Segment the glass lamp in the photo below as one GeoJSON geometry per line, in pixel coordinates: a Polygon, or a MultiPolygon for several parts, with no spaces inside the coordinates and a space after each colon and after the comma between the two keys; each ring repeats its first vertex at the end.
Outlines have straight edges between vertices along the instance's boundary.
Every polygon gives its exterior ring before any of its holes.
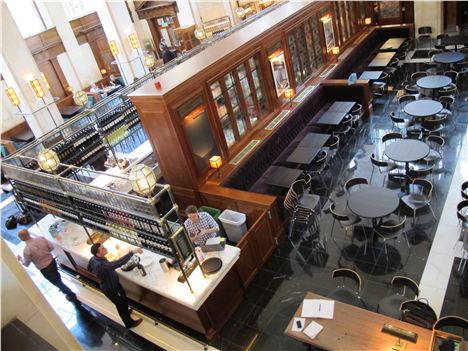
{"type": "Polygon", "coordinates": [[[237,7],[235,10],[236,15],[240,18],[241,18],[241,19],[245,17],[246,11],[243,7],[237,7]]]}
{"type": "Polygon", "coordinates": [[[50,90],[50,85],[44,73],[42,71],[41,73],[40,71],[41,77],[46,87],[50,90]]]}
{"type": "Polygon", "coordinates": [[[333,55],[335,55],[335,56],[339,55],[340,51],[340,48],[338,47],[333,47],[331,50],[333,55]]]}
{"type": "Polygon", "coordinates": [[[369,17],[368,17],[364,19],[364,24],[367,25],[367,26],[372,24],[372,19],[369,17]]]}
{"type": "Polygon", "coordinates": [[[86,92],[79,90],[81,91],[77,91],[73,96],[73,99],[76,105],[81,106],[82,106],[86,105],[88,101],[88,97],[86,93],[86,92]]]}
{"type": "Polygon", "coordinates": [[[52,173],[58,168],[60,161],[55,151],[54,151],[50,149],[44,149],[37,155],[39,165],[41,169],[47,172],[52,173]]]}
{"type": "Polygon", "coordinates": [[[145,64],[150,70],[153,69],[156,63],[156,60],[154,56],[150,54],[145,54],[143,58],[145,64]]]}
{"type": "Polygon", "coordinates": [[[132,188],[134,191],[143,195],[149,195],[154,188],[157,182],[156,177],[154,173],[151,168],[145,165],[141,164],[133,166],[129,173],[129,179],[131,183],[132,188]]]}
{"type": "Polygon", "coordinates": [[[203,28],[199,27],[197,27],[194,32],[195,37],[199,40],[201,41],[205,39],[206,37],[206,33],[203,28]]]}
{"type": "Polygon", "coordinates": [[[106,75],[107,74],[107,70],[105,68],[101,68],[103,69],[100,69],[100,71],[102,75],[106,75]]]}
{"type": "Polygon", "coordinates": [[[221,157],[217,155],[213,156],[209,159],[209,160],[211,168],[216,169],[218,174],[218,178],[222,177],[221,176],[221,174],[220,169],[223,163],[221,157]]]}
{"type": "Polygon", "coordinates": [[[286,89],[284,92],[285,98],[289,99],[290,103],[290,107],[292,107],[292,99],[294,96],[294,89],[286,89]]]}

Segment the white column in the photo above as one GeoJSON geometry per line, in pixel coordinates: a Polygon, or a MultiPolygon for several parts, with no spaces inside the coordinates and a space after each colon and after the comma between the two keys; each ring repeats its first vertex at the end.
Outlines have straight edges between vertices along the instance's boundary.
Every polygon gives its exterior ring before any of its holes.
{"type": "MultiPolygon", "coordinates": [[[[71,68],[68,64],[63,71],[70,85],[75,91],[87,87],[96,81],[102,79],[102,76],[92,51],[88,43],[86,43],[80,46],[74,34],[69,22],[64,6],[63,2],[47,2],[44,3],[61,39],[66,51],[61,56],[66,56],[71,64],[71,68]],[[80,86],[76,86],[78,81],[80,86]]],[[[66,58],[62,57],[60,61],[61,67],[66,58]]]]}
{"type": "Polygon", "coordinates": [[[191,6],[191,4],[186,0],[177,0],[177,6],[179,11],[177,14],[178,19],[181,27],[185,27],[190,26],[196,23],[193,12],[191,6]]]}
{"type": "Polygon", "coordinates": [[[137,50],[133,50],[128,39],[128,35],[136,32],[135,28],[132,22],[126,6],[124,0],[115,0],[111,2],[107,2],[103,0],[98,0],[95,6],[104,31],[108,40],[113,40],[116,42],[119,52],[116,59],[119,61],[119,68],[127,83],[131,83],[135,77],[141,78],[147,71],[138,57],[142,53],[141,49],[137,50]]]}
{"type": "Polygon", "coordinates": [[[432,27],[432,36],[434,37],[439,34],[443,33],[443,2],[439,0],[435,1],[414,1],[414,8],[415,30],[415,34],[417,38],[418,34],[417,30],[419,27],[428,26],[432,27]]]}
{"type": "Polygon", "coordinates": [[[144,48],[143,42],[144,44],[144,42],[149,40],[153,45],[153,49],[157,48],[156,47],[156,44],[153,39],[152,34],[147,21],[145,20],[140,20],[136,11],[135,10],[135,5],[133,1],[129,1],[128,4],[130,11],[132,12],[133,22],[136,32],[141,44],[142,48],[144,48]]]}
{"type": "Polygon", "coordinates": [[[14,88],[21,102],[20,107],[31,130],[35,136],[37,138],[55,128],[54,120],[57,125],[63,123],[63,119],[55,104],[53,104],[53,98],[41,79],[40,71],[25,41],[22,37],[11,14],[8,9],[5,2],[1,2],[2,24],[2,35],[0,65],[2,68],[2,74],[7,85],[14,88]],[[44,106],[42,99],[37,99],[32,90],[28,82],[33,79],[38,79],[42,86],[46,95],[44,98],[45,103],[50,104],[47,109],[45,108],[38,110],[44,106]]]}

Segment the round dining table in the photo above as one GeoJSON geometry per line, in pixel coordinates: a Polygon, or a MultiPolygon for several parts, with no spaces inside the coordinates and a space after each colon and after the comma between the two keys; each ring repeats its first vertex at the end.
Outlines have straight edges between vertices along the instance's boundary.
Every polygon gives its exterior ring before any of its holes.
{"type": "Polygon", "coordinates": [[[403,110],[407,114],[414,117],[418,118],[422,118],[434,115],[438,113],[443,109],[443,105],[439,102],[434,100],[416,100],[405,105],[403,110]]]}
{"type": "Polygon", "coordinates": [[[433,61],[438,63],[445,64],[451,64],[462,61],[465,58],[465,54],[460,52],[442,52],[444,53],[437,54],[432,57],[433,61]]]}
{"type": "Polygon", "coordinates": [[[353,213],[363,218],[373,219],[373,220],[384,217],[394,212],[399,207],[399,198],[396,192],[386,188],[370,186],[366,186],[361,189],[350,193],[348,200],[348,207],[353,213]]]}
{"type": "Polygon", "coordinates": [[[429,146],[425,143],[421,141],[412,139],[398,139],[391,143],[385,148],[384,153],[388,158],[394,161],[399,162],[405,162],[406,180],[407,178],[405,188],[408,193],[409,185],[409,180],[408,176],[409,170],[409,163],[417,161],[425,158],[429,154],[430,150],[429,146]]]}
{"type": "Polygon", "coordinates": [[[416,83],[418,87],[425,89],[439,89],[444,87],[450,84],[452,81],[450,77],[441,75],[432,75],[424,77],[418,79],[416,83]]]}

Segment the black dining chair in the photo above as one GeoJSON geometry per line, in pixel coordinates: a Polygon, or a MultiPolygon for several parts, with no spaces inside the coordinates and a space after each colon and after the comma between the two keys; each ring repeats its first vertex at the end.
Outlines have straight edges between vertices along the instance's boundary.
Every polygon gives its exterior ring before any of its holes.
{"type": "Polygon", "coordinates": [[[468,201],[468,181],[467,181],[463,183],[462,182],[461,189],[461,196],[463,199],[467,199],[468,201]]]}
{"type": "Polygon", "coordinates": [[[443,148],[445,144],[445,140],[443,137],[435,135],[429,135],[425,140],[426,144],[428,144],[430,148],[430,152],[429,153],[423,160],[428,165],[436,165],[441,159],[442,161],[443,153],[443,148]]]}
{"type": "Polygon", "coordinates": [[[384,175],[383,180],[382,186],[385,184],[386,176],[392,171],[398,168],[397,164],[392,161],[388,160],[380,160],[376,158],[375,154],[371,154],[370,159],[373,166],[371,176],[369,182],[371,185],[372,183],[373,175],[376,167],[379,170],[380,174],[384,175]]]}
{"type": "Polygon", "coordinates": [[[413,211],[413,223],[416,224],[416,215],[417,211],[422,209],[428,206],[435,221],[436,217],[432,208],[431,204],[431,200],[433,189],[433,185],[429,180],[416,178],[410,185],[410,193],[402,197],[401,200],[403,203],[413,211]]]}
{"type": "Polygon", "coordinates": [[[406,301],[412,299],[418,298],[419,294],[419,287],[417,283],[413,280],[407,277],[403,276],[394,276],[391,283],[393,294],[383,298],[378,302],[377,309],[377,313],[383,314],[390,317],[397,319],[401,319],[402,315],[400,308],[401,304],[406,301]]]}
{"type": "Polygon", "coordinates": [[[423,327],[427,329],[432,329],[433,326],[437,320],[437,315],[432,307],[426,301],[424,310],[427,316],[430,316],[430,320],[433,320],[434,322],[430,321],[431,325],[429,326],[423,326],[413,320],[409,320],[404,317],[405,311],[409,310],[409,306],[415,304],[413,303],[418,303],[423,302],[420,300],[424,300],[428,301],[425,299],[420,299],[416,300],[409,300],[405,301],[401,304],[400,309],[402,312],[402,318],[405,322],[409,323],[423,327]]]}
{"type": "Polygon", "coordinates": [[[412,127],[415,124],[413,120],[406,120],[402,118],[396,116],[395,112],[391,112],[390,114],[390,118],[392,122],[393,128],[393,129],[397,129],[400,133],[404,132],[407,136],[408,132],[408,128],[412,127]]]}
{"type": "Polygon", "coordinates": [[[324,187],[327,188],[328,186],[325,181],[323,177],[323,172],[326,170],[327,166],[327,153],[325,150],[321,150],[317,155],[310,165],[308,165],[306,169],[306,173],[310,175],[311,177],[318,176],[324,187]]]}
{"type": "Polygon", "coordinates": [[[349,235],[347,230],[351,229],[352,230],[355,225],[362,224],[361,218],[358,216],[348,211],[344,210],[337,210],[336,205],[332,200],[328,211],[332,214],[333,220],[332,227],[330,232],[330,236],[333,242],[339,247],[339,246],[334,237],[334,230],[336,220],[345,231],[345,236],[351,236],[352,243],[354,241],[354,237],[353,232],[349,235]]]}
{"type": "Polygon", "coordinates": [[[455,316],[451,315],[452,316],[445,316],[438,319],[433,326],[433,330],[440,330],[454,334],[460,336],[465,340],[468,340],[468,320],[465,318],[459,316],[455,316]]]}
{"type": "Polygon", "coordinates": [[[441,132],[445,127],[445,123],[446,123],[448,119],[447,115],[442,115],[438,116],[431,116],[433,117],[424,118],[422,122],[421,123],[422,128],[427,132],[425,133],[436,132],[441,132]]]}
{"type": "Polygon", "coordinates": [[[389,132],[391,133],[386,133],[382,138],[382,143],[385,144],[389,141],[393,141],[401,139],[403,139],[403,135],[401,133],[397,132],[389,132]]]}
{"type": "Polygon", "coordinates": [[[423,26],[418,28],[418,39],[431,39],[432,29],[430,26],[423,26]]]}
{"type": "Polygon", "coordinates": [[[340,139],[338,135],[332,135],[327,141],[323,147],[323,149],[327,152],[328,162],[332,162],[337,156],[342,162],[342,158],[340,152],[339,154],[339,149],[340,139]]]}
{"type": "Polygon", "coordinates": [[[465,240],[465,236],[468,236],[468,220],[467,216],[468,212],[468,200],[464,200],[457,204],[457,211],[458,225],[459,237],[457,241],[454,245],[454,249],[458,242],[462,242],[462,246],[465,240]]]}
{"type": "Polygon", "coordinates": [[[360,294],[361,288],[361,278],[358,273],[351,269],[341,268],[342,269],[337,269],[332,272],[332,278],[342,278],[342,284],[339,285],[328,294],[327,297],[341,302],[359,307],[365,307],[365,304],[362,299],[360,294]],[[356,287],[354,290],[346,285],[346,279],[351,280],[355,283],[356,287]]]}
{"type": "MultiPolygon", "coordinates": [[[[392,215],[383,219],[378,225],[374,227],[374,232],[376,235],[377,241],[381,240],[383,242],[383,246],[386,260],[386,268],[388,268],[388,262],[389,264],[388,256],[387,241],[392,240],[396,241],[402,234],[405,238],[409,250],[410,246],[407,236],[404,231],[406,220],[406,216],[401,217],[392,215]]],[[[375,249],[373,244],[372,248],[372,252],[374,257],[374,262],[378,262],[379,257],[375,257],[375,249]]]]}

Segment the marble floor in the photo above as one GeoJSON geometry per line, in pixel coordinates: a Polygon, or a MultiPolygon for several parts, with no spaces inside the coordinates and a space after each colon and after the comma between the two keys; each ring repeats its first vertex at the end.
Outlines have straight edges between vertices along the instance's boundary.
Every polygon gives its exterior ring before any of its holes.
{"type": "MultiPolygon", "coordinates": [[[[338,284],[330,277],[334,269],[344,267],[357,271],[362,279],[362,297],[368,309],[375,311],[379,300],[391,293],[391,280],[394,275],[409,276],[421,285],[421,296],[427,297],[440,316],[454,314],[468,318],[468,269],[462,274],[457,270],[460,254],[460,246],[454,245],[458,236],[455,206],[461,200],[458,188],[468,177],[468,108],[465,101],[468,95],[466,91],[461,92],[455,107],[456,124],[453,128],[450,124],[443,133],[447,142],[444,149],[443,167],[432,176],[437,195],[431,201],[437,220],[433,221],[429,212],[421,214],[416,225],[412,224],[412,215],[401,206],[401,212],[409,216],[405,230],[409,237],[410,249],[404,239],[388,243],[389,260],[387,264],[382,254],[375,261],[368,251],[364,256],[364,236],[355,235],[357,240],[353,240],[336,224],[332,241],[330,235],[333,219],[327,210],[331,193],[339,201],[345,199],[343,185],[348,178],[359,176],[369,178],[372,171],[369,155],[374,152],[382,155],[381,137],[392,129],[389,113],[398,109],[395,97],[397,90],[391,89],[384,98],[377,100],[371,118],[362,125],[364,138],[351,138],[339,152],[344,161],[336,160],[324,175],[329,188],[321,190],[319,182],[314,187],[314,192],[321,195],[322,208],[318,233],[326,245],[328,256],[323,267],[317,264],[310,240],[295,233],[294,238],[298,251],[286,240],[281,243],[246,291],[245,299],[211,345],[221,350],[306,350],[305,345],[283,335],[284,329],[308,291],[326,296],[338,284]]],[[[131,332],[126,332],[122,327],[88,307],[76,308],[65,300],[62,295],[38,274],[33,274],[33,278],[44,293],[54,300],[59,299],[63,300],[55,310],[86,350],[159,350],[155,346],[131,332]]],[[[5,239],[14,241],[16,230],[7,231],[2,224],[2,235],[5,239]]],[[[386,185],[398,193],[400,189],[400,183],[391,181],[386,185]]],[[[372,184],[381,186],[382,182],[381,174],[374,174],[372,184]]],[[[2,210],[11,207],[14,203],[7,203],[2,210]]],[[[202,339],[200,335],[193,333],[194,337],[202,339]]]]}

